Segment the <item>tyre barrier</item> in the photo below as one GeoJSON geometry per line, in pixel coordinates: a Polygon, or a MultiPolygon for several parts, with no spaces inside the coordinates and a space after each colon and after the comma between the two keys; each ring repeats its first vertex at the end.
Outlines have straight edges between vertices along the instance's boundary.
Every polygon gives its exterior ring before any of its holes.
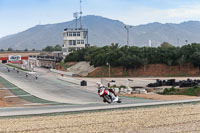
{"type": "Polygon", "coordinates": [[[185,80],[181,80],[177,82],[176,81],[175,79],[163,80],[158,79],[157,78],[156,83],[151,83],[146,86],[149,87],[155,87],[168,86],[172,86],[187,87],[191,87],[195,86],[200,85],[200,80],[195,80],[197,79],[193,80],[189,79],[185,80]]]}

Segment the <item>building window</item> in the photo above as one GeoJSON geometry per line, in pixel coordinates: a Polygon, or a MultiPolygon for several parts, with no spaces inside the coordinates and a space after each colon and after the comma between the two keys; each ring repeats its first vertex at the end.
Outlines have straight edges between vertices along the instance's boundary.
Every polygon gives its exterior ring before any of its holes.
{"type": "Polygon", "coordinates": [[[77,40],[77,44],[81,44],[81,41],[79,40],[77,40]]]}
{"type": "Polygon", "coordinates": [[[72,36],[72,32],[70,32],[69,31],[68,36],[72,36]]]}
{"type": "Polygon", "coordinates": [[[80,36],[80,32],[77,32],[77,36],[80,36]]]}
{"type": "Polygon", "coordinates": [[[77,36],[75,31],[74,33],[73,31],[73,36],[77,36]]]}
{"type": "Polygon", "coordinates": [[[73,44],[72,40],[69,40],[69,45],[73,45],[73,44]]]}
{"type": "Polygon", "coordinates": [[[81,44],[84,44],[84,40],[81,40],[81,44]]]}
{"type": "Polygon", "coordinates": [[[76,45],[76,40],[73,40],[73,45],[76,45]]]}

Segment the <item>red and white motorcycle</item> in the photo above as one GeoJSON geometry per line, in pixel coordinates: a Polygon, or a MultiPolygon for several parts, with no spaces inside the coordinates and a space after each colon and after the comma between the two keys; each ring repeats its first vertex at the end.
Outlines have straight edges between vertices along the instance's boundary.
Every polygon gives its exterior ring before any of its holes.
{"type": "Polygon", "coordinates": [[[99,96],[103,98],[103,101],[109,103],[109,104],[114,102],[121,103],[122,102],[120,98],[117,96],[113,90],[103,86],[104,85],[98,85],[98,92],[99,96]]]}

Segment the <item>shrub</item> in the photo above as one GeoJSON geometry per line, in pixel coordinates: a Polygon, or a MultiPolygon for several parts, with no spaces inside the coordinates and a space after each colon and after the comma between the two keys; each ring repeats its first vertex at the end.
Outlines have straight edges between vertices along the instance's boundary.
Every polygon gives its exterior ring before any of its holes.
{"type": "Polygon", "coordinates": [[[126,86],[122,85],[121,84],[120,89],[122,88],[126,88],[126,86]]]}

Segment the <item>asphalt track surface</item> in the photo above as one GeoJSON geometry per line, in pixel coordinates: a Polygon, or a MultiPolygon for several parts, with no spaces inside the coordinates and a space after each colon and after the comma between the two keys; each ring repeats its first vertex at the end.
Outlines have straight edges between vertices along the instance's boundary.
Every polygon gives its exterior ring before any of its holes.
{"type": "MultiPolygon", "coordinates": [[[[55,113],[58,112],[66,112],[81,111],[101,109],[108,109],[128,107],[132,106],[132,107],[158,104],[168,104],[171,102],[166,102],[147,99],[135,98],[130,98],[122,97],[122,103],[118,104],[118,103],[109,104],[105,103],[103,103],[101,98],[99,97],[97,93],[90,91],[84,90],[80,86],[53,78],[49,76],[44,76],[47,74],[43,73],[38,73],[39,77],[37,81],[34,76],[36,75],[30,74],[26,79],[25,72],[21,71],[18,74],[13,68],[9,68],[11,72],[8,72],[7,67],[4,65],[0,64],[0,75],[7,80],[22,89],[35,96],[43,99],[60,103],[65,103],[61,105],[48,105],[44,106],[24,107],[16,107],[0,108],[0,116],[26,115],[35,114],[55,113]]],[[[177,101],[180,102],[189,102],[187,101],[177,101]]],[[[172,101],[173,104],[176,101],[172,101]]]]}

